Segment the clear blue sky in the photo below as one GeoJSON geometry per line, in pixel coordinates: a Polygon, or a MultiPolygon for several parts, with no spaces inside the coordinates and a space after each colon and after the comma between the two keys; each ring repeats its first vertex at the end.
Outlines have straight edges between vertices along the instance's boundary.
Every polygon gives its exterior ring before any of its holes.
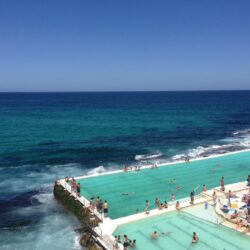
{"type": "Polygon", "coordinates": [[[95,0],[84,1],[42,0],[0,0],[0,91],[111,91],[134,90],[180,90],[233,89],[250,89],[250,0],[210,0],[184,1],[174,0],[170,1],[122,0],[95,0]]]}

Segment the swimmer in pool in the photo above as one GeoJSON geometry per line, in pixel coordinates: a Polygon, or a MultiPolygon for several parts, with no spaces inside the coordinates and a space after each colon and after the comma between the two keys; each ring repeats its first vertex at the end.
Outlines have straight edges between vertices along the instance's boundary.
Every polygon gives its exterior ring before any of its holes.
{"type": "Polygon", "coordinates": [[[157,239],[158,237],[157,231],[154,231],[151,236],[152,239],[157,239]]]}
{"type": "Polygon", "coordinates": [[[173,194],[172,193],[170,199],[171,197],[171,201],[174,201],[175,199],[175,195],[173,194]]]}
{"type": "Polygon", "coordinates": [[[175,183],[176,181],[176,179],[174,178],[170,180],[171,183],[175,183]]]}
{"type": "Polygon", "coordinates": [[[216,164],[216,166],[210,170],[212,171],[210,172],[215,172],[217,169],[218,168],[220,167],[220,164],[216,164]]]}
{"type": "Polygon", "coordinates": [[[198,235],[194,232],[193,231],[192,243],[196,243],[200,240],[199,239],[198,235]]]}
{"type": "Polygon", "coordinates": [[[129,193],[122,193],[122,195],[127,196],[134,194],[136,192],[133,192],[129,193]]]}

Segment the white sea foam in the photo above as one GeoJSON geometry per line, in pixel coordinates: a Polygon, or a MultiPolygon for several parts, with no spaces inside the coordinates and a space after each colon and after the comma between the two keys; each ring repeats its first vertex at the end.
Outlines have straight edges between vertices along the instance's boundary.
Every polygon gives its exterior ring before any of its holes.
{"type": "Polygon", "coordinates": [[[232,146],[238,146],[243,148],[244,149],[250,148],[250,129],[244,129],[246,130],[242,130],[233,132],[231,137],[226,138],[221,141],[223,141],[232,146]]]}
{"type": "Polygon", "coordinates": [[[88,175],[99,174],[107,171],[106,170],[104,167],[105,166],[99,166],[95,168],[88,171],[87,174],[88,175]]]}
{"type": "Polygon", "coordinates": [[[249,134],[250,136],[250,129],[244,129],[246,130],[241,130],[233,132],[232,134],[235,135],[244,135],[249,134]]]}
{"type": "Polygon", "coordinates": [[[140,160],[145,160],[158,158],[162,156],[164,154],[160,153],[155,153],[157,154],[153,154],[149,155],[151,154],[145,155],[137,155],[135,156],[135,160],[139,161],[140,160]]]}
{"type": "Polygon", "coordinates": [[[80,235],[78,235],[74,237],[74,244],[72,248],[73,249],[77,249],[75,250],[79,249],[83,249],[81,245],[80,244],[80,235]]]}
{"type": "Polygon", "coordinates": [[[54,201],[54,197],[52,193],[42,193],[32,196],[32,199],[36,199],[39,203],[46,204],[50,204],[54,201]]]}
{"type": "Polygon", "coordinates": [[[204,157],[214,156],[237,151],[248,149],[250,149],[250,129],[246,129],[244,130],[236,131],[232,133],[232,136],[222,139],[218,141],[218,144],[206,145],[199,146],[195,148],[189,149],[181,153],[175,155],[170,158],[164,158],[163,159],[162,154],[142,155],[136,155],[134,160],[138,161],[143,162],[143,160],[152,160],[149,162],[153,163],[154,158],[160,157],[161,155],[161,163],[174,162],[185,160],[187,156],[191,159],[194,159],[204,157]]]}
{"type": "MultiPolygon", "coordinates": [[[[38,250],[71,249],[81,249],[76,241],[77,241],[78,234],[73,229],[79,225],[78,221],[72,215],[65,213],[54,213],[46,212],[46,216],[42,217],[39,221],[39,223],[35,223],[26,227],[24,232],[19,230],[13,231],[11,233],[11,237],[8,229],[0,234],[1,249],[19,249],[31,250],[35,249],[38,250]],[[7,241],[6,238],[11,240],[7,241]]],[[[40,207],[36,209],[40,210],[40,207]]]]}
{"type": "Polygon", "coordinates": [[[183,160],[186,156],[185,154],[184,154],[178,154],[174,156],[171,158],[174,162],[175,161],[183,160]]]}
{"type": "MultiPolygon", "coordinates": [[[[206,149],[205,147],[201,146],[198,146],[197,148],[189,150],[188,151],[187,155],[191,158],[197,158],[195,157],[199,156],[206,151],[206,149]]],[[[207,147],[208,150],[210,148],[208,147],[207,147]]]]}
{"type": "Polygon", "coordinates": [[[17,209],[12,211],[13,213],[18,214],[24,216],[36,216],[37,212],[46,214],[51,212],[49,211],[55,211],[53,210],[57,209],[57,204],[52,193],[50,192],[48,193],[39,193],[34,195],[30,197],[31,206],[20,207],[17,209]]]}
{"type": "Polygon", "coordinates": [[[186,156],[193,159],[202,157],[206,157],[210,156],[223,154],[236,151],[248,149],[250,148],[250,129],[246,129],[246,130],[237,131],[233,132],[231,137],[229,137],[219,140],[219,144],[203,146],[199,146],[195,148],[187,150],[187,151],[182,154],[178,154],[170,158],[174,161],[184,160],[186,156]]]}

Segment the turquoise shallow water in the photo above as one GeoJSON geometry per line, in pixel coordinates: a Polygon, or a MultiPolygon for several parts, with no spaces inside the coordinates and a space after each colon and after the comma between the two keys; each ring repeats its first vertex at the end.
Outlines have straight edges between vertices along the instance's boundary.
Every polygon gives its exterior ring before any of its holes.
{"type": "MultiPolygon", "coordinates": [[[[221,225],[217,225],[207,221],[201,220],[197,217],[185,212],[171,212],[163,215],[152,217],[147,219],[132,223],[125,224],[117,228],[113,235],[122,235],[127,234],[130,239],[136,239],[137,245],[136,250],[172,250],[176,249],[181,250],[187,250],[191,249],[200,250],[245,250],[249,248],[249,237],[225,227],[221,225]],[[193,231],[197,233],[199,237],[199,242],[196,244],[191,244],[193,231]],[[158,239],[152,240],[150,237],[153,231],[157,231],[159,235],[158,239]],[[172,232],[167,236],[162,234],[162,232],[172,232]]],[[[198,209],[205,211],[202,206],[198,209]]]]}
{"type": "Polygon", "coordinates": [[[138,209],[143,212],[145,204],[145,200],[149,200],[151,204],[151,208],[154,208],[154,201],[157,196],[162,201],[169,201],[171,193],[174,193],[177,199],[188,197],[191,191],[200,186],[196,193],[201,192],[203,183],[209,189],[220,185],[220,179],[223,175],[227,184],[246,180],[247,176],[250,172],[250,152],[241,152],[239,153],[185,163],[174,164],[153,169],[146,169],[136,172],[124,172],[116,174],[100,176],[77,180],[82,186],[81,194],[88,198],[100,196],[101,199],[108,201],[110,210],[109,215],[113,219],[132,214],[138,209]],[[175,183],[170,183],[173,178],[177,179],[175,183]],[[182,189],[177,189],[178,185],[182,189]],[[127,193],[130,195],[121,195],[127,193]]]}

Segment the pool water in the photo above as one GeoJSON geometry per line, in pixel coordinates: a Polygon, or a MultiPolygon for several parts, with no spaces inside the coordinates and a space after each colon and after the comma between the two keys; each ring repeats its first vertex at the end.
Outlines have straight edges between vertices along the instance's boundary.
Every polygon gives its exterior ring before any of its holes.
{"type": "Polygon", "coordinates": [[[205,206],[205,203],[201,204],[203,205],[197,205],[188,207],[183,210],[182,211],[203,220],[214,223],[215,224],[219,224],[223,222],[224,221],[222,217],[218,216],[215,210],[215,207],[212,205],[205,206]]]}
{"type": "Polygon", "coordinates": [[[163,201],[169,201],[171,193],[174,193],[177,199],[188,197],[192,190],[199,186],[196,195],[202,191],[202,185],[206,184],[207,188],[209,189],[220,185],[220,178],[224,176],[226,184],[242,181],[245,181],[250,172],[250,152],[240,152],[236,154],[233,154],[186,163],[173,164],[155,169],[145,169],[137,172],[133,171],[87,178],[78,180],[81,184],[81,194],[88,198],[100,196],[101,200],[107,200],[109,204],[109,216],[113,219],[129,215],[134,214],[136,210],[143,211],[145,206],[145,199],[150,200],[150,209],[155,208],[154,202],[156,197],[163,201]],[[176,179],[175,183],[170,182],[172,179],[176,179]]]}
{"type": "MultiPolygon", "coordinates": [[[[136,239],[137,245],[135,249],[138,250],[159,250],[157,249],[172,250],[176,249],[180,250],[184,249],[207,250],[242,250],[249,249],[250,238],[224,226],[207,221],[202,220],[195,216],[187,212],[171,212],[166,214],[149,218],[135,222],[122,225],[117,228],[113,235],[121,235],[122,240],[124,234],[128,235],[129,239],[136,239]],[[193,231],[197,233],[199,237],[199,242],[195,244],[191,244],[193,231]],[[152,240],[151,237],[151,233],[157,231],[159,238],[152,240]],[[168,235],[161,233],[168,233],[168,235]]],[[[195,211],[199,210],[204,212],[204,208],[200,207],[195,211]]]]}

